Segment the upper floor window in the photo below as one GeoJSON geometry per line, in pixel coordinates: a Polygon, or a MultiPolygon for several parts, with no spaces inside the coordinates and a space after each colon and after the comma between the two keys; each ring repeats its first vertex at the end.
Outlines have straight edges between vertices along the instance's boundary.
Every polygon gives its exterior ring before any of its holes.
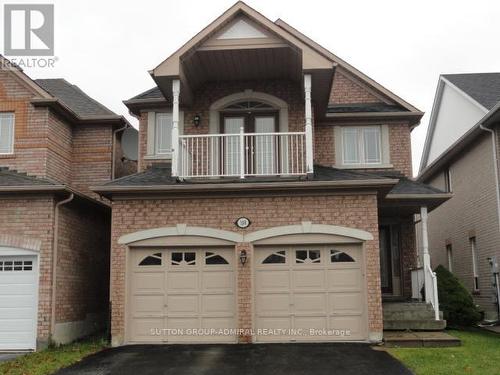
{"type": "Polygon", "coordinates": [[[14,113],[6,112],[2,112],[4,113],[0,113],[0,154],[13,154],[14,136],[14,126],[15,120],[14,113]]]}
{"type": "Polygon", "coordinates": [[[368,126],[364,127],[342,127],[342,158],[343,164],[351,165],[379,164],[382,162],[381,141],[381,130],[380,126],[368,126]]]}
{"type": "Polygon", "coordinates": [[[155,126],[155,155],[161,155],[170,154],[172,150],[172,113],[156,113],[155,126]]]}

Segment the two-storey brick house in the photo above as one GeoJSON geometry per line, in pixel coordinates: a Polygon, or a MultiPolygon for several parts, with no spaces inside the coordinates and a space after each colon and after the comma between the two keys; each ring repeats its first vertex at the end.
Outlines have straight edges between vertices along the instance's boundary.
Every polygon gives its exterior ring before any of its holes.
{"type": "Polygon", "coordinates": [[[32,80],[19,69],[0,56],[3,68],[0,72],[0,350],[26,350],[45,346],[51,339],[57,343],[64,343],[103,327],[107,320],[109,274],[110,204],[88,189],[90,184],[103,183],[112,180],[113,168],[123,174],[119,153],[114,162],[112,150],[120,148],[121,130],[130,126],[128,122],[88,96],[77,87],[61,79],[32,80]]]}
{"type": "MultiPolygon", "coordinates": [[[[156,87],[124,102],[139,121],[139,172],[92,189],[112,201],[111,299],[113,344],[156,342],[195,342],[378,341],[382,339],[383,325],[382,297],[405,300],[411,296],[411,271],[417,264],[413,215],[436,207],[450,195],[412,180],[410,135],[423,113],[279,19],[274,23],[240,1],[150,72],[156,87]]],[[[428,302],[436,302],[432,294],[432,274],[427,272],[428,302]]]]}

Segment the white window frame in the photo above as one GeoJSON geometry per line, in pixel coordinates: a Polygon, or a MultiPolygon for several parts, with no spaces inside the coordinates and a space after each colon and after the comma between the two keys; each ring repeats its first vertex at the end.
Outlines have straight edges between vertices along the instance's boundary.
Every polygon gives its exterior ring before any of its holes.
{"type": "Polygon", "coordinates": [[[389,158],[390,153],[389,136],[389,132],[388,125],[383,125],[378,124],[374,125],[352,126],[334,126],[334,132],[335,142],[336,168],[392,168],[389,158]],[[378,161],[367,161],[365,155],[365,146],[364,133],[367,129],[371,130],[378,129],[378,137],[379,159],[378,161]],[[344,135],[345,130],[351,131],[355,130],[357,134],[357,140],[359,155],[359,160],[356,162],[346,162],[344,152],[345,148],[344,135]]]}
{"type": "Polygon", "coordinates": [[[160,124],[159,119],[164,116],[166,117],[170,116],[170,127],[173,127],[172,126],[172,122],[173,118],[171,112],[157,112],[155,116],[155,123],[154,136],[155,140],[154,147],[154,153],[155,155],[164,156],[171,156],[172,152],[172,137],[171,133],[172,129],[170,128],[170,140],[171,144],[169,149],[167,150],[161,150],[160,152],[160,137],[158,136],[159,132],[159,126],[160,124]]]}
{"type": "Polygon", "coordinates": [[[472,260],[473,282],[473,289],[474,291],[478,291],[480,290],[479,281],[479,272],[477,258],[477,246],[476,237],[471,237],[470,236],[469,241],[471,252],[472,260]]]}
{"type": "Polygon", "coordinates": [[[446,253],[448,266],[448,270],[451,272],[453,272],[453,249],[451,244],[447,244],[446,247],[446,253]]]}
{"type": "MultiPolygon", "coordinates": [[[[172,151],[163,153],[157,153],[157,138],[156,134],[157,130],[157,114],[170,114],[173,112],[170,110],[165,110],[159,109],[155,111],[147,111],[147,135],[146,154],[144,159],[149,160],[170,160],[172,156],[172,151]]],[[[179,111],[179,133],[180,135],[184,134],[184,116],[183,111],[179,111]]]]}
{"type": "MultiPolygon", "coordinates": [[[[6,152],[2,152],[0,149],[0,155],[10,155],[14,154],[14,150],[15,132],[15,112],[9,111],[5,111],[7,112],[0,112],[0,117],[2,117],[5,115],[11,115],[12,119],[11,137],[9,150],[6,152]]],[[[1,136],[1,125],[0,127],[0,138],[1,136]]]]}

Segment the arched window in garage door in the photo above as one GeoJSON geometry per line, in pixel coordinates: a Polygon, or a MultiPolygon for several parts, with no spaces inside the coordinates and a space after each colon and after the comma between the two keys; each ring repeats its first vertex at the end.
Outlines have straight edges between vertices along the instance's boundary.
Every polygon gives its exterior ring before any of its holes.
{"type": "Polygon", "coordinates": [[[213,252],[205,252],[205,264],[208,265],[218,265],[229,264],[227,260],[223,257],[220,255],[213,252]]]}
{"type": "Polygon", "coordinates": [[[356,261],[349,255],[342,251],[331,249],[330,252],[331,262],[334,263],[352,262],[356,261]]]}
{"type": "Polygon", "coordinates": [[[154,254],[147,256],[140,261],[139,266],[161,266],[162,262],[162,254],[160,253],[154,253],[154,254]]]}

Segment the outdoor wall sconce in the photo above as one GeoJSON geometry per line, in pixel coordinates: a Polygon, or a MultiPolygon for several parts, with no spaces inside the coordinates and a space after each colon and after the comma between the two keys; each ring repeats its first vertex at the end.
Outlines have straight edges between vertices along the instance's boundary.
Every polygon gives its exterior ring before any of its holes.
{"type": "Polygon", "coordinates": [[[240,253],[239,257],[240,261],[240,263],[241,263],[243,267],[247,261],[247,254],[246,250],[241,250],[240,253]]]}
{"type": "Polygon", "coordinates": [[[200,125],[201,120],[201,116],[198,114],[196,115],[195,115],[193,119],[193,122],[196,128],[197,127],[200,125]]]}

